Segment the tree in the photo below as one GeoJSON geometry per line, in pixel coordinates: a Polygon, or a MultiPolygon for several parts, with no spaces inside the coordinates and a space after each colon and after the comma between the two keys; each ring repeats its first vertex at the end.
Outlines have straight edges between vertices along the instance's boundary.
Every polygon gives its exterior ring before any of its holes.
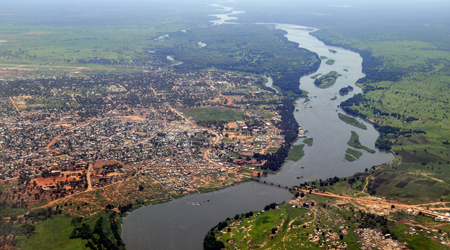
{"type": "Polygon", "coordinates": [[[219,250],[223,248],[225,248],[225,246],[223,242],[216,240],[214,233],[211,231],[209,231],[205,237],[203,244],[203,249],[206,250],[219,250]]]}

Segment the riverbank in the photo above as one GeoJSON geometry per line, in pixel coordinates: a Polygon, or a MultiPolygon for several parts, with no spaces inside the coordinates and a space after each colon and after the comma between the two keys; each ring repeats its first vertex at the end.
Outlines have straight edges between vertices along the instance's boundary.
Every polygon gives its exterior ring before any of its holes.
{"type": "MultiPolygon", "coordinates": [[[[344,86],[353,85],[355,94],[362,92],[354,83],[363,76],[361,65],[362,59],[358,54],[339,48],[331,47],[338,53],[331,53],[328,47],[309,34],[310,29],[302,31],[299,26],[275,25],[275,27],[284,29],[287,39],[302,45],[307,49],[319,49],[315,53],[334,59],[335,63],[331,66],[322,61],[317,72],[303,76],[300,80],[300,88],[308,91],[310,100],[306,104],[302,98],[292,102],[291,114],[314,141],[311,147],[304,147],[305,155],[299,162],[284,163],[283,167],[275,174],[271,174],[263,178],[275,182],[290,185],[298,185],[303,182],[319,179],[326,179],[333,176],[350,176],[367,168],[390,161],[394,158],[392,155],[377,151],[375,154],[365,154],[354,162],[345,162],[344,158],[348,147],[347,142],[351,135],[350,131],[355,130],[360,134],[360,140],[363,145],[374,145],[378,135],[371,124],[364,123],[368,129],[364,131],[342,122],[337,115],[336,108],[337,103],[350,97],[339,96],[337,102],[330,100],[344,86]],[[315,87],[309,75],[320,73],[325,74],[333,70],[341,74],[332,87],[325,89],[315,87]],[[301,180],[296,178],[302,176],[301,180]]],[[[163,204],[145,207],[129,215],[124,221],[123,232],[124,240],[131,249],[135,249],[145,246],[150,246],[154,249],[200,249],[205,233],[219,221],[231,216],[260,209],[270,203],[290,200],[292,194],[286,190],[249,182],[211,193],[191,195],[163,204]],[[152,235],[145,234],[141,232],[152,232],[152,235]],[[192,205],[198,203],[202,206],[192,205]]],[[[294,144],[301,144],[300,140],[294,144]]]]}

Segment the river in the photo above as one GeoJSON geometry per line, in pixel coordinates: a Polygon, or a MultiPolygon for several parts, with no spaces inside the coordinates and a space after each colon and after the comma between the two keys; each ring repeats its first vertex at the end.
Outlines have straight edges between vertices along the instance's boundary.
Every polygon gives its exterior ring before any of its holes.
{"type": "MultiPolygon", "coordinates": [[[[233,15],[242,14],[246,12],[244,11],[232,11],[231,13],[221,14],[211,14],[208,16],[212,16],[218,18],[218,20],[214,20],[210,21],[213,25],[230,24],[236,24],[238,23],[230,22],[227,21],[239,19],[237,18],[239,17],[233,17],[233,15]]],[[[226,7],[215,4],[211,5],[211,6],[219,8],[218,10],[221,11],[230,11],[234,8],[232,7],[226,7]]]]}
{"type": "MultiPolygon", "coordinates": [[[[341,74],[334,86],[327,89],[320,89],[314,85],[310,75],[300,78],[300,88],[309,92],[310,100],[304,104],[304,98],[297,101],[299,111],[294,111],[295,118],[302,127],[308,131],[307,136],[314,139],[313,147],[305,146],[305,156],[299,161],[285,164],[281,170],[273,175],[269,175],[266,179],[283,184],[294,185],[307,181],[337,176],[341,177],[350,175],[376,165],[392,161],[395,157],[391,154],[377,151],[374,155],[363,151],[364,155],[359,159],[353,162],[344,161],[345,150],[350,147],[345,143],[350,139],[351,131],[356,131],[360,136],[360,142],[364,145],[373,149],[378,134],[371,124],[363,122],[369,129],[364,130],[351,126],[339,120],[337,113],[342,112],[336,105],[362,90],[354,84],[358,79],[364,76],[361,65],[362,59],[359,54],[336,47],[327,46],[310,34],[313,29],[300,26],[276,24],[275,27],[287,32],[286,37],[291,41],[299,43],[300,47],[305,48],[318,54],[335,60],[334,65],[329,65],[323,60],[317,73],[325,74],[333,70],[341,74]],[[352,85],[355,90],[346,96],[339,96],[338,92],[341,87],[352,85]],[[338,96],[336,100],[331,100],[334,96],[338,96]],[[296,178],[303,175],[302,179],[296,178]]],[[[122,231],[122,238],[130,250],[141,249],[202,249],[202,242],[207,231],[221,221],[238,214],[261,209],[266,205],[275,202],[287,201],[293,196],[287,190],[252,182],[245,183],[215,192],[191,195],[163,204],[147,206],[131,213],[124,220],[122,231]]]]}

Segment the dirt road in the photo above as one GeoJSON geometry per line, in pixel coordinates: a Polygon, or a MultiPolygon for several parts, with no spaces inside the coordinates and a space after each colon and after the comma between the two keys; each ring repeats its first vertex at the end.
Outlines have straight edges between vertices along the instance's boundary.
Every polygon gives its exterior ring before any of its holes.
{"type": "Polygon", "coordinates": [[[230,106],[228,105],[232,105],[232,100],[228,97],[219,92],[219,95],[226,99],[227,101],[228,102],[224,105],[230,106]]]}
{"type": "Polygon", "coordinates": [[[10,97],[10,100],[17,112],[22,118],[25,118],[21,112],[19,110],[17,106],[12,97],[10,97]]]}
{"type": "Polygon", "coordinates": [[[207,130],[209,132],[214,134],[215,135],[215,139],[211,146],[204,152],[204,158],[211,163],[220,168],[224,167],[222,166],[208,157],[210,156],[208,155],[214,145],[217,145],[220,140],[220,135],[215,132],[215,131],[204,128],[199,127],[199,126],[187,118],[179,112],[171,107],[170,105],[169,107],[170,109],[185,120],[186,121],[196,128],[199,128],[207,130]]]}
{"type": "MultiPolygon", "coordinates": [[[[357,198],[335,194],[327,192],[319,192],[313,191],[312,194],[329,197],[341,199],[350,201],[354,201],[361,204],[371,204],[379,206],[390,206],[394,205],[396,209],[397,208],[409,209],[418,210],[423,213],[431,216],[434,217],[438,216],[437,214],[433,213],[430,211],[425,210],[424,205],[425,207],[430,204],[434,204],[435,203],[420,204],[412,205],[396,203],[388,201],[367,199],[357,198]]],[[[303,189],[296,189],[298,190],[309,194],[309,190],[303,189]]],[[[438,215],[443,217],[448,220],[450,219],[450,216],[446,216],[438,215]]]]}
{"type": "Polygon", "coordinates": [[[88,185],[87,191],[89,191],[93,190],[91,180],[91,173],[93,169],[93,163],[89,163],[89,164],[86,176],[88,185]]]}
{"type": "Polygon", "coordinates": [[[89,124],[100,119],[101,118],[97,118],[97,119],[83,123],[82,124],[77,126],[62,133],[54,137],[45,148],[46,149],[54,153],[57,153],[59,154],[62,153],[56,150],[51,149],[51,147],[57,140],[57,139],[65,134],[73,131],[79,128],[89,124]]]}

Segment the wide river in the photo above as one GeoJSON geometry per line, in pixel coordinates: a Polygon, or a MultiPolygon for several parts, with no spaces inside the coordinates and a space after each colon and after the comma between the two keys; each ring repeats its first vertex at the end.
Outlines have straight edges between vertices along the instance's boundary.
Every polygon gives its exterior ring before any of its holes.
{"type": "MultiPolygon", "coordinates": [[[[363,151],[364,155],[359,159],[353,162],[344,161],[345,150],[350,147],[346,143],[350,139],[351,131],[357,132],[363,145],[373,149],[378,134],[371,124],[363,122],[369,129],[364,130],[351,126],[341,121],[338,117],[338,113],[342,111],[336,107],[342,102],[362,90],[354,84],[358,79],[364,76],[361,65],[362,59],[359,54],[337,47],[327,46],[309,33],[314,29],[293,25],[275,24],[276,28],[286,31],[286,36],[290,41],[297,42],[299,46],[336,61],[333,65],[327,65],[323,59],[317,72],[311,75],[302,77],[300,81],[300,88],[309,92],[310,99],[306,104],[302,98],[297,103],[298,111],[294,111],[295,117],[304,130],[308,130],[307,136],[314,139],[314,146],[304,148],[306,155],[299,161],[284,164],[283,168],[277,173],[266,178],[271,181],[291,185],[297,185],[306,181],[321,179],[325,179],[336,176],[341,177],[348,176],[376,165],[392,161],[395,157],[391,154],[377,151],[374,155],[363,151]],[[317,88],[313,83],[311,76],[320,73],[325,74],[333,70],[342,75],[337,80],[334,86],[327,89],[317,88]],[[345,97],[338,94],[339,89],[348,85],[353,86],[355,90],[345,97]],[[337,99],[331,101],[336,95],[337,99]],[[303,175],[302,179],[296,178],[303,175]]],[[[274,202],[278,203],[290,200],[293,195],[286,190],[252,182],[248,182],[219,191],[208,193],[191,195],[163,204],[147,206],[131,213],[124,220],[122,231],[122,237],[128,249],[132,250],[139,249],[165,250],[169,249],[202,250],[202,242],[207,231],[219,222],[235,215],[261,209],[266,205],[274,202]]]]}

